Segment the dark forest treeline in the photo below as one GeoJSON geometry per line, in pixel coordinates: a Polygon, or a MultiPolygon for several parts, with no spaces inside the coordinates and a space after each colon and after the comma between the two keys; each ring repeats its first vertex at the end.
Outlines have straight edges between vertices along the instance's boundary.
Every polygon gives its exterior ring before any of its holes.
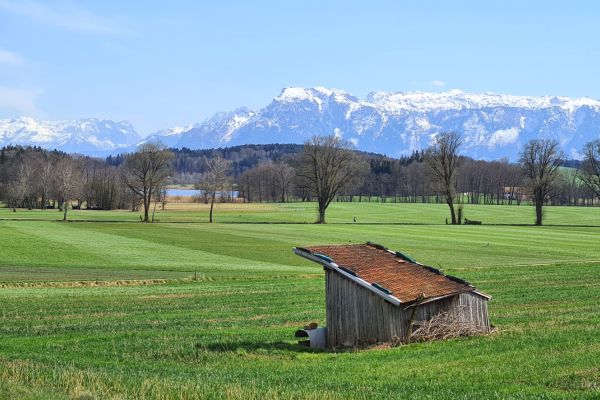
{"type": "MultiPolygon", "coordinates": [[[[249,144],[222,148],[199,150],[194,150],[186,148],[176,149],[177,148],[168,149],[174,154],[173,169],[173,183],[196,183],[201,175],[207,172],[208,161],[217,157],[221,157],[230,162],[232,177],[237,178],[244,172],[265,163],[274,162],[282,162],[291,163],[299,156],[303,149],[303,145],[297,144],[276,144],[254,145],[249,144]]],[[[379,162],[396,161],[403,165],[407,165],[415,160],[422,161],[422,154],[418,151],[413,152],[410,156],[403,156],[397,160],[373,153],[357,151],[364,159],[375,160],[373,166],[379,162]]],[[[105,159],[107,164],[117,167],[123,163],[124,155],[120,154],[116,156],[110,156],[105,159]]]]}
{"type": "MultiPolygon", "coordinates": [[[[208,161],[217,157],[221,157],[229,161],[232,167],[232,174],[236,176],[249,169],[269,160],[281,160],[298,155],[302,150],[303,146],[295,144],[270,144],[268,145],[245,145],[226,148],[222,148],[202,150],[192,150],[187,148],[175,149],[177,148],[170,149],[174,156],[173,165],[174,179],[174,183],[196,183],[199,176],[207,171],[208,161]]],[[[117,167],[121,165],[124,159],[124,155],[120,154],[116,156],[110,156],[106,158],[107,164],[117,167]]]]}

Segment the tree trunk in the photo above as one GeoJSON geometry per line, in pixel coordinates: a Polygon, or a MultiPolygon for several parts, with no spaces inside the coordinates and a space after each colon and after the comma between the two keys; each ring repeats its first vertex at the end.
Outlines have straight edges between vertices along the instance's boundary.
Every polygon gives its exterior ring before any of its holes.
{"type": "Polygon", "coordinates": [[[536,211],[536,218],[535,225],[537,226],[541,226],[543,221],[543,213],[542,215],[543,207],[543,202],[539,200],[536,199],[535,205],[536,211]]]}
{"type": "Polygon", "coordinates": [[[143,222],[149,222],[149,201],[148,201],[145,196],[144,201],[144,215],[143,222]]]}
{"type": "Polygon", "coordinates": [[[319,203],[319,208],[318,219],[317,223],[320,224],[324,224],[326,223],[325,216],[326,207],[324,205],[320,204],[319,203]]]}
{"type": "Polygon", "coordinates": [[[66,221],[67,219],[67,213],[68,205],[66,200],[64,200],[63,209],[63,221],[66,221]]]}
{"type": "Polygon", "coordinates": [[[143,203],[144,213],[143,222],[147,223],[148,221],[149,223],[149,194],[148,190],[144,187],[143,196],[143,203]]]}
{"type": "Polygon", "coordinates": [[[454,206],[454,205],[451,199],[447,203],[450,209],[451,217],[451,222],[453,225],[457,224],[457,221],[454,206]]]}
{"type": "Polygon", "coordinates": [[[214,202],[216,194],[214,191],[211,197],[210,209],[209,218],[209,223],[212,223],[213,221],[213,212],[214,202]]]}

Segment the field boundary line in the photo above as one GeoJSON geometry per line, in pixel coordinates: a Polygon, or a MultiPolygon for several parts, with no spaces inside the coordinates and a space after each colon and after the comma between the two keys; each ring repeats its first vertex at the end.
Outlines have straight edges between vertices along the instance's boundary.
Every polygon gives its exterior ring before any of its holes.
{"type": "Polygon", "coordinates": [[[0,283],[0,288],[4,288],[8,289],[15,288],[67,288],[92,287],[104,287],[127,286],[137,286],[160,285],[167,284],[173,282],[182,281],[180,280],[158,279],[148,279],[144,280],[133,280],[101,281],[97,280],[91,281],[68,281],[60,282],[62,281],[46,282],[20,282],[0,283]]]}
{"type": "MultiPolygon", "coordinates": [[[[111,220],[77,219],[73,219],[65,221],[61,219],[27,218],[0,218],[0,221],[13,222],[44,222],[67,223],[115,223],[148,225],[173,224],[195,224],[218,225],[319,225],[315,222],[303,221],[223,221],[212,223],[205,221],[156,221],[152,223],[145,223],[135,220],[111,220]]],[[[480,225],[469,225],[469,227],[477,229],[485,226],[496,227],[520,227],[543,228],[547,227],[584,228],[600,228],[600,225],[580,224],[545,224],[541,227],[534,224],[510,223],[487,223],[480,225]]],[[[442,223],[413,222],[329,222],[326,225],[381,226],[453,226],[442,223]]],[[[456,226],[464,226],[461,224],[456,226]]]]}
{"type": "Polygon", "coordinates": [[[25,289],[46,288],[73,288],[96,287],[123,287],[144,286],[178,284],[184,284],[208,282],[236,282],[252,280],[257,281],[270,280],[274,279],[278,280],[299,279],[318,279],[324,276],[320,274],[312,274],[307,273],[296,275],[284,275],[278,274],[259,277],[254,279],[231,277],[211,277],[198,274],[195,278],[191,276],[177,279],[160,279],[162,278],[148,279],[114,280],[99,280],[57,281],[28,281],[0,282],[0,289],[16,289],[21,288],[25,289]]]}
{"type": "Polygon", "coordinates": [[[593,259],[589,260],[562,260],[550,262],[534,263],[495,264],[485,266],[485,267],[472,266],[468,267],[448,267],[447,269],[466,271],[469,270],[486,270],[490,268],[507,267],[531,267],[542,266],[540,267],[549,266],[556,266],[564,264],[600,264],[600,259],[593,259]]]}

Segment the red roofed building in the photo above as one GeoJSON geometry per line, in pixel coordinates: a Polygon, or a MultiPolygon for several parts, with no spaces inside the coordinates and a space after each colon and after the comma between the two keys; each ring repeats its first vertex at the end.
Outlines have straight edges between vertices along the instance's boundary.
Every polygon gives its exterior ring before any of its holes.
{"type": "Polygon", "coordinates": [[[414,322],[428,321],[438,313],[459,310],[461,323],[469,324],[483,332],[489,332],[490,328],[487,307],[489,296],[479,291],[467,281],[447,275],[434,268],[423,265],[403,254],[372,243],[365,244],[322,246],[293,249],[296,254],[323,265],[326,275],[326,318],[328,347],[353,346],[376,342],[404,341],[410,333],[414,322]]]}

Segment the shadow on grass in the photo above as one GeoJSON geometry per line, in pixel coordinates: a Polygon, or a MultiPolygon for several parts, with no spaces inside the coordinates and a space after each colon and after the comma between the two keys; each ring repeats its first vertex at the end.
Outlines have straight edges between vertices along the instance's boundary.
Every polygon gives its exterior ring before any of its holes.
{"type": "Polygon", "coordinates": [[[195,348],[199,351],[205,351],[219,353],[255,353],[284,351],[288,351],[302,353],[320,353],[331,352],[331,350],[325,349],[316,349],[303,346],[299,344],[280,341],[272,342],[252,342],[246,341],[244,342],[218,342],[205,344],[201,343],[196,343],[195,348]]]}

